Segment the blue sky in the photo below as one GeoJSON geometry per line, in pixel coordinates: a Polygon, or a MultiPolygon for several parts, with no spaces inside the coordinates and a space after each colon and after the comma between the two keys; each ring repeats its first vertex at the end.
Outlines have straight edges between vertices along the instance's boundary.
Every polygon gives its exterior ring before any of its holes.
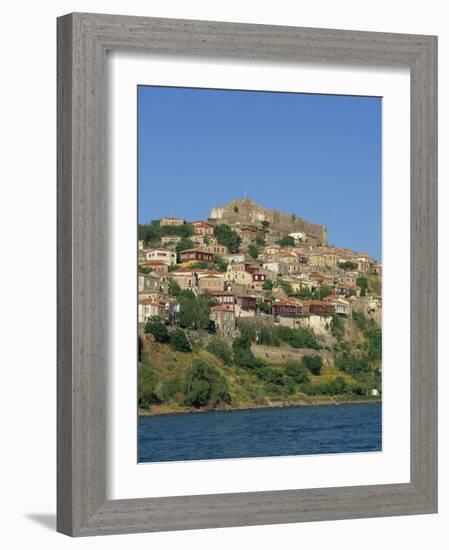
{"type": "Polygon", "coordinates": [[[207,218],[211,207],[247,196],[266,207],[280,209],[328,227],[328,241],[332,244],[368,253],[381,261],[381,98],[331,95],[138,86],[139,182],[139,222],[144,223],[170,214],[191,220],[207,218]]]}

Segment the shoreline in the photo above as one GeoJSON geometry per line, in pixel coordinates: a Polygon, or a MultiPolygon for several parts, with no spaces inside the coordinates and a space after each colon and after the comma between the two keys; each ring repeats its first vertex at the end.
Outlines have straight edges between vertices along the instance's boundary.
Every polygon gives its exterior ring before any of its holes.
{"type": "Polygon", "coordinates": [[[295,408],[303,407],[326,406],[334,406],[348,404],[371,404],[382,403],[382,398],[371,398],[373,399],[345,400],[330,400],[306,402],[307,401],[295,402],[287,402],[283,404],[277,402],[270,405],[259,405],[239,407],[211,409],[197,409],[173,410],[165,412],[157,411],[156,412],[138,410],[138,417],[167,416],[196,414],[229,412],[251,410],[272,409],[295,408]]]}

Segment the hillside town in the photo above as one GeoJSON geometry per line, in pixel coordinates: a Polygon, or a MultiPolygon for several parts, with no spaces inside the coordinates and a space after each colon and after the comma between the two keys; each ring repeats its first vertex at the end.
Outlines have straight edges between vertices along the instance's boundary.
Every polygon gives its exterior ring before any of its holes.
{"type": "Polygon", "coordinates": [[[207,219],[190,221],[168,216],[140,228],[140,237],[138,244],[139,265],[138,284],[138,320],[141,327],[150,319],[156,317],[168,325],[177,326],[180,312],[179,294],[188,290],[196,296],[205,295],[210,299],[210,330],[226,338],[236,337],[238,319],[262,318],[291,327],[299,325],[309,327],[319,334],[326,332],[333,316],[350,318],[354,309],[361,311],[380,324],[382,310],[381,291],[381,278],[382,266],[366,254],[327,244],[325,227],[321,225],[318,233],[298,230],[286,232],[290,229],[311,225],[291,215],[291,223],[277,223],[260,213],[260,206],[247,199],[228,204],[234,216],[227,218],[222,209],[220,219],[215,208],[207,219]],[[246,206],[246,211],[257,212],[255,216],[239,214],[246,206]]]}
{"type": "Polygon", "coordinates": [[[144,414],[160,414],[198,410],[283,406],[327,402],[381,399],[381,324],[382,310],[381,287],[382,265],[366,254],[328,244],[326,226],[309,222],[295,215],[267,209],[247,198],[213,208],[206,219],[190,220],[169,216],[139,226],[138,255],[139,409],[144,414]]]}

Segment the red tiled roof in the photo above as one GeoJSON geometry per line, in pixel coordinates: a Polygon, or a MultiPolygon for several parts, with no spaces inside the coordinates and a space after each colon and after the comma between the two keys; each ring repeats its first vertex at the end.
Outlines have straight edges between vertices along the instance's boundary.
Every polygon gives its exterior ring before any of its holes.
{"type": "Polygon", "coordinates": [[[192,222],[192,225],[196,226],[209,227],[213,227],[211,226],[213,225],[208,222],[201,220],[197,221],[192,222]]]}
{"type": "Polygon", "coordinates": [[[232,305],[227,305],[229,306],[223,305],[217,305],[211,307],[211,311],[219,311],[234,312],[234,306],[232,305]]]}
{"type": "Polygon", "coordinates": [[[180,252],[181,254],[191,252],[196,252],[209,254],[214,255],[206,250],[199,248],[193,248],[191,249],[186,249],[180,252]]]}
{"type": "Polygon", "coordinates": [[[147,260],[143,262],[139,265],[161,266],[168,266],[168,264],[167,263],[163,261],[153,260],[147,260]]]}
{"type": "Polygon", "coordinates": [[[274,305],[278,304],[283,305],[298,306],[302,306],[303,304],[302,302],[298,302],[293,300],[277,300],[272,304],[274,305]]]}
{"type": "Polygon", "coordinates": [[[181,268],[179,268],[171,272],[173,274],[177,274],[177,273],[181,274],[186,273],[193,273],[193,270],[189,268],[183,267],[181,268]]]}

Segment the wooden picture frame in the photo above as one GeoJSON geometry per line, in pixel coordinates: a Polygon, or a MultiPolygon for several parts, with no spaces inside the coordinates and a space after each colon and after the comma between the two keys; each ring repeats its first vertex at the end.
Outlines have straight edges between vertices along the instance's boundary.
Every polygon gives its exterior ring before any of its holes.
{"type": "Polygon", "coordinates": [[[222,527],[432,513],[437,512],[437,37],[429,36],[196,21],[75,13],[58,18],[58,454],[57,531],[74,536],[222,527]],[[182,55],[337,63],[377,64],[409,67],[411,76],[411,371],[411,483],[345,487],[117,500],[106,500],[106,416],[105,391],[107,366],[105,318],[107,314],[106,177],[106,53],[109,49],[182,55]]]}

